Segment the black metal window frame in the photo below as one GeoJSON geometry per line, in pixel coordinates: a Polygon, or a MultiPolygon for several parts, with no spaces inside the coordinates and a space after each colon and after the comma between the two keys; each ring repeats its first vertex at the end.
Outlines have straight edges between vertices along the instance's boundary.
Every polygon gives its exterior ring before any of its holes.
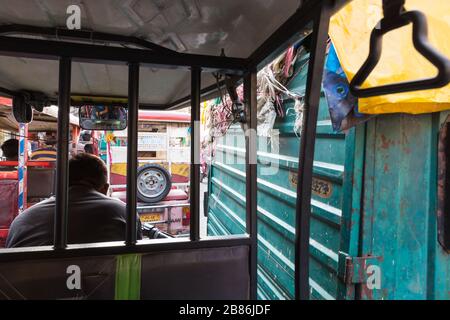
{"type": "Polygon", "coordinates": [[[295,299],[309,299],[309,231],[312,170],[319,99],[329,22],[332,13],[348,0],[308,1],[296,12],[247,59],[175,53],[169,54],[149,50],[109,47],[69,42],[41,40],[0,35],[0,55],[9,56],[59,60],[59,83],[58,144],[54,246],[0,250],[0,262],[36,259],[125,254],[190,249],[225,247],[242,245],[250,247],[249,267],[250,275],[250,299],[256,299],[257,259],[257,213],[256,134],[246,137],[246,213],[247,234],[240,236],[212,237],[199,239],[199,166],[196,162],[195,154],[199,146],[199,128],[195,128],[195,121],[199,119],[200,101],[203,94],[212,88],[201,89],[201,72],[206,71],[215,71],[241,75],[244,79],[244,95],[248,113],[248,127],[256,130],[256,75],[259,70],[295,42],[308,24],[313,23],[311,54],[306,91],[306,104],[299,160],[296,217],[295,262],[295,299]],[[128,65],[129,73],[128,91],[129,95],[129,118],[128,139],[137,139],[137,131],[139,100],[139,70],[141,66],[180,68],[191,70],[191,95],[184,99],[190,99],[192,109],[191,136],[191,218],[190,239],[168,239],[136,242],[136,195],[137,145],[130,142],[127,148],[127,230],[125,242],[75,245],[67,245],[68,179],[68,145],[71,69],[72,61],[128,65]]]}

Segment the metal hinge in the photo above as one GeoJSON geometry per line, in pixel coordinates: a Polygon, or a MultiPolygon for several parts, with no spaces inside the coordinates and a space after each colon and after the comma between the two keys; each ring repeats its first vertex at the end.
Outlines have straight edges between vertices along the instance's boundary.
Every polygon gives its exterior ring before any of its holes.
{"type": "Polygon", "coordinates": [[[345,283],[349,284],[353,284],[366,283],[370,275],[371,277],[371,266],[375,266],[379,267],[381,262],[382,258],[381,256],[367,256],[357,257],[351,256],[344,252],[339,252],[339,258],[338,275],[345,283]]]}

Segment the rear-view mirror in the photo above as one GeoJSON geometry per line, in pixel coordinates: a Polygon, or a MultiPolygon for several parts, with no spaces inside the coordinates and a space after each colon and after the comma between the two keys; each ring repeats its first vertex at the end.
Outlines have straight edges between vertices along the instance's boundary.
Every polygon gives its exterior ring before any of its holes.
{"type": "Polygon", "coordinates": [[[13,106],[12,104],[13,113],[15,120],[19,123],[29,123],[32,121],[33,117],[33,111],[31,105],[27,104],[23,95],[20,94],[13,97],[13,106]]]}
{"type": "Polygon", "coordinates": [[[122,130],[126,129],[127,125],[127,109],[121,106],[105,105],[84,105],[79,108],[79,120],[81,128],[85,130],[106,130],[111,131],[118,130],[122,130]]]}

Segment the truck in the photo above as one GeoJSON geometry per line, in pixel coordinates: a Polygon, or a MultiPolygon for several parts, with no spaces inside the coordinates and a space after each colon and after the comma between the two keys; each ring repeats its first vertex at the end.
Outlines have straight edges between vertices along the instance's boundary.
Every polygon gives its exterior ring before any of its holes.
{"type": "MultiPolygon", "coordinates": [[[[138,152],[138,168],[137,183],[138,211],[142,223],[150,224],[165,232],[175,236],[188,235],[190,220],[189,197],[190,141],[190,114],[182,112],[160,111],[140,110],[139,115],[138,152]]],[[[103,138],[107,140],[106,146],[107,164],[109,171],[112,196],[125,201],[126,189],[126,176],[127,146],[128,142],[127,130],[112,132],[104,132],[103,138]]]]}

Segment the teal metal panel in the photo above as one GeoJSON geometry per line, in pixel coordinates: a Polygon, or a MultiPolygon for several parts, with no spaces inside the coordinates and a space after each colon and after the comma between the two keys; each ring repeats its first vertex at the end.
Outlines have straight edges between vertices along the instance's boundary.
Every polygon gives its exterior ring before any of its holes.
{"type": "MultiPolygon", "coordinates": [[[[294,295],[294,269],[295,209],[299,145],[300,139],[295,135],[293,127],[295,119],[294,102],[286,101],[283,106],[285,117],[277,119],[274,129],[278,131],[278,139],[258,138],[258,192],[258,299],[292,299],[294,295]],[[265,174],[269,169],[278,168],[274,174],[265,174]]],[[[341,287],[348,287],[338,278],[339,254],[342,238],[348,242],[356,239],[341,234],[343,216],[350,218],[351,214],[343,214],[343,207],[354,188],[347,186],[352,184],[355,136],[355,129],[346,134],[333,132],[325,97],[322,96],[320,105],[314,166],[314,182],[312,200],[312,215],[310,248],[311,256],[310,275],[311,297],[315,299],[338,299],[341,287]],[[347,154],[352,156],[349,162],[347,154]]],[[[216,148],[216,156],[211,169],[208,231],[209,235],[239,234],[245,232],[245,143],[240,126],[232,126],[225,137],[217,139],[216,148]],[[231,163],[225,159],[239,160],[240,164],[231,163]],[[243,139],[236,139],[240,134],[243,139]]],[[[303,69],[289,84],[290,89],[299,93],[304,92],[307,70],[303,69]]],[[[305,64],[307,57],[297,60],[297,66],[305,64]]],[[[352,228],[344,228],[345,232],[350,232],[352,228]]],[[[346,208],[351,211],[352,202],[346,208]]]]}
{"type": "Polygon", "coordinates": [[[361,254],[380,256],[381,284],[380,289],[369,290],[365,284],[361,284],[361,299],[450,299],[450,255],[444,251],[437,241],[436,210],[437,188],[437,141],[439,128],[444,119],[444,113],[441,114],[426,114],[417,116],[405,115],[380,116],[368,124],[367,130],[366,155],[364,187],[364,206],[362,220],[361,254]]]}
{"type": "MultiPolygon", "coordinates": [[[[450,258],[437,241],[436,207],[437,203],[437,142],[439,128],[450,112],[420,115],[382,115],[343,134],[333,133],[325,99],[322,97],[319,112],[314,168],[310,251],[311,255],[310,270],[311,298],[316,299],[450,299],[450,258]],[[367,267],[372,265],[379,267],[381,279],[379,288],[368,288],[367,281],[370,276],[367,267]]],[[[296,185],[296,173],[298,166],[299,139],[293,132],[294,115],[292,102],[284,102],[285,117],[277,119],[275,126],[279,134],[276,144],[266,138],[258,137],[258,299],[291,299],[294,295],[294,256],[296,185]],[[265,175],[263,171],[275,165],[279,167],[275,175],[265,175]]],[[[225,137],[217,140],[217,156],[211,170],[208,233],[213,235],[245,233],[245,143],[241,127],[233,126],[225,137]]],[[[304,92],[306,69],[289,84],[291,91],[304,92]]]]}
{"type": "Polygon", "coordinates": [[[361,214],[363,190],[364,165],[365,161],[366,125],[362,123],[348,133],[346,147],[346,158],[344,179],[345,183],[343,189],[342,220],[339,259],[340,277],[343,281],[338,282],[338,297],[341,299],[355,299],[356,295],[355,290],[355,285],[344,280],[346,276],[345,261],[342,260],[343,256],[356,257],[359,255],[360,243],[360,234],[361,214]]]}

